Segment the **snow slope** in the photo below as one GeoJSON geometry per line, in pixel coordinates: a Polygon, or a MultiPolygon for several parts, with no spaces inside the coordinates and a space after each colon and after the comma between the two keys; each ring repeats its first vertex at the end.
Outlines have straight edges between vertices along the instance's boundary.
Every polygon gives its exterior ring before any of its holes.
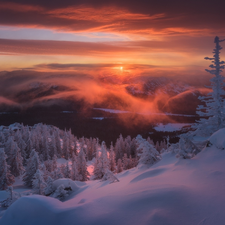
{"type": "Polygon", "coordinates": [[[69,199],[64,202],[51,198],[36,195],[23,197],[18,200],[8,208],[0,221],[0,224],[7,225],[58,225],[69,224],[73,225],[77,224],[82,225],[113,225],[117,224],[142,225],[148,224],[159,225],[223,225],[225,220],[225,215],[224,211],[225,207],[225,151],[218,149],[213,145],[206,148],[194,158],[190,160],[180,159],[176,158],[173,153],[164,153],[161,161],[149,168],[135,168],[123,172],[117,175],[120,181],[111,184],[107,181],[88,181],[83,187],[80,182],[75,182],[79,186],[79,190],[74,192],[69,199]]]}

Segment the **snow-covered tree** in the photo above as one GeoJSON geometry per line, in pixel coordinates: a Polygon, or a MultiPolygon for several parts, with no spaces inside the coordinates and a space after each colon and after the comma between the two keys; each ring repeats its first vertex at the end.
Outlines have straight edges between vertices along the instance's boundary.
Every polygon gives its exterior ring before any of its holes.
{"type": "Polygon", "coordinates": [[[15,142],[11,139],[10,139],[12,143],[10,144],[11,148],[8,153],[8,163],[10,166],[10,170],[12,174],[16,177],[22,175],[24,171],[23,163],[23,159],[21,155],[21,152],[16,142],[15,142]]]}
{"type": "Polygon", "coordinates": [[[109,168],[113,173],[116,169],[116,168],[115,153],[113,148],[113,144],[111,143],[109,154],[109,168]]]}
{"type": "Polygon", "coordinates": [[[37,168],[38,170],[40,165],[39,158],[37,152],[33,149],[31,153],[30,154],[30,158],[28,159],[27,166],[25,171],[25,175],[23,177],[24,184],[29,187],[32,187],[33,184],[32,184],[34,176],[37,170],[37,168]]]}
{"type": "Polygon", "coordinates": [[[22,135],[20,131],[18,130],[15,134],[15,140],[18,146],[19,147],[21,152],[21,156],[23,157],[23,163],[25,166],[25,162],[27,157],[25,149],[26,149],[26,144],[24,140],[22,139],[22,135]]]}
{"type": "Polygon", "coordinates": [[[213,52],[213,58],[205,57],[206,60],[212,60],[212,64],[209,67],[212,69],[206,69],[206,71],[215,76],[210,80],[211,84],[209,88],[213,90],[206,96],[202,96],[198,98],[205,104],[203,105],[199,105],[197,109],[197,114],[202,118],[192,127],[196,129],[195,133],[199,134],[203,136],[208,136],[217,130],[225,126],[225,116],[224,97],[225,93],[224,88],[225,85],[224,80],[224,76],[220,74],[224,68],[224,61],[220,61],[220,50],[223,48],[220,46],[220,42],[225,41],[219,39],[216,35],[214,42],[216,46],[213,52]]]}
{"type": "Polygon", "coordinates": [[[73,152],[72,156],[72,160],[71,173],[71,179],[74,180],[79,180],[79,177],[77,165],[77,157],[73,152]]]}
{"type": "Polygon", "coordinates": [[[57,169],[57,157],[58,156],[54,155],[52,161],[52,171],[58,170],[57,169]]]}
{"type": "Polygon", "coordinates": [[[69,158],[69,150],[70,152],[69,145],[69,141],[68,136],[66,131],[64,132],[63,141],[63,154],[64,158],[68,160],[69,158]]]}
{"type": "Polygon", "coordinates": [[[20,193],[15,192],[13,191],[13,187],[11,186],[10,185],[6,191],[9,192],[9,197],[1,202],[1,206],[4,208],[7,208],[18,199],[21,197],[20,193]]]}
{"type": "Polygon", "coordinates": [[[62,178],[63,178],[63,175],[60,167],[57,167],[56,169],[51,172],[51,177],[55,180],[62,178]]]}
{"type": "Polygon", "coordinates": [[[5,153],[3,148],[0,148],[0,190],[3,190],[8,189],[6,188],[14,183],[14,177],[11,173],[9,168],[11,167],[7,164],[6,159],[7,157],[5,153]]]}
{"type": "Polygon", "coordinates": [[[103,140],[101,147],[101,151],[97,153],[96,158],[96,160],[94,166],[94,175],[95,179],[101,179],[104,175],[107,170],[108,168],[109,170],[109,162],[106,148],[105,143],[103,140]]]}
{"type": "Polygon", "coordinates": [[[35,193],[40,195],[44,194],[44,191],[46,187],[46,184],[44,180],[43,173],[41,170],[37,169],[36,173],[35,173],[32,181],[32,185],[33,189],[35,192],[35,193]]]}
{"type": "Polygon", "coordinates": [[[62,164],[61,166],[61,170],[64,178],[71,178],[71,170],[70,170],[68,162],[66,164],[62,164]]]}
{"type": "Polygon", "coordinates": [[[125,144],[124,139],[121,133],[119,137],[116,141],[115,148],[116,161],[117,160],[120,158],[122,159],[123,156],[125,151],[125,144]]]}
{"type": "Polygon", "coordinates": [[[86,157],[84,152],[83,149],[84,148],[81,148],[78,155],[77,166],[79,176],[79,180],[81,181],[85,181],[89,180],[89,173],[87,169],[86,157]]]}
{"type": "Polygon", "coordinates": [[[138,135],[136,138],[138,146],[138,150],[140,153],[139,165],[140,164],[144,164],[151,165],[160,160],[160,156],[158,151],[154,148],[154,146],[150,144],[147,140],[143,139],[141,135],[138,135]]]}
{"type": "Polygon", "coordinates": [[[57,151],[57,156],[61,157],[62,155],[61,140],[60,135],[60,131],[61,130],[57,129],[53,132],[55,133],[53,134],[55,138],[55,142],[57,151]]]}
{"type": "Polygon", "coordinates": [[[123,169],[125,170],[129,169],[129,160],[126,153],[125,153],[123,157],[123,169]]]}
{"type": "Polygon", "coordinates": [[[119,182],[119,180],[113,173],[113,172],[107,169],[102,179],[102,181],[108,180],[109,181],[111,182],[109,183],[119,182]]]}
{"type": "Polygon", "coordinates": [[[68,191],[64,189],[66,188],[65,187],[62,183],[56,190],[53,195],[54,198],[59,198],[57,199],[62,200],[68,195],[68,191]]]}
{"type": "Polygon", "coordinates": [[[121,159],[118,159],[117,164],[117,173],[119,173],[123,171],[123,164],[121,159]]]}
{"type": "Polygon", "coordinates": [[[186,159],[189,159],[193,157],[200,152],[200,149],[193,143],[191,139],[192,137],[186,134],[182,134],[181,136],[180,134],[179,146],[177,154],[177,158],[178,157],[186,159]]]}
{"type": "Polygon", "coordinates": [[[53,179],[49,176],[48,176],[45,189],[44,190],[44,194],[47,196],[51,195],[54,191],[53,184],[53,179]]]}

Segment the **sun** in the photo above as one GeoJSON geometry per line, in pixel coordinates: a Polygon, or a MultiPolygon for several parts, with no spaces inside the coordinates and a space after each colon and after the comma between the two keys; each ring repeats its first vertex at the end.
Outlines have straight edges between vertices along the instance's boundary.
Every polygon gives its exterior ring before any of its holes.
{"type": "Polygon", "coordinates": [[[123,69],[123,67],[120,67],[121,72],[123,69]]]}

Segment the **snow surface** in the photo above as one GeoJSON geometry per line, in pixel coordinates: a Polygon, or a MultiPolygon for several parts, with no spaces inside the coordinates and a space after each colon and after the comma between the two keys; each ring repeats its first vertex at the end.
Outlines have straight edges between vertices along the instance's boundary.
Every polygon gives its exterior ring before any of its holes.
{"type": "MultiPolygon", "coordinates": [[[[166,116],[164,115],[173,116],[188,117],[196,117],[196,115],[190,115],[180,114],[166,113],[168,112],[162,113],[158,113],[146,111],[147,112],[137,112],[137,114],[144,115],[159,115],[166,116]]],[[[133,113],[130,111],[119,110],[113,109],[97,108],[92,108],[95,110],[99,110],[107,112],[116,114],[125,113],[133,113]]]]}
{"type": "Polygon", "coordinates": [[[182,129],[183,127],[188,126],[189,126],[190,128],[191,124],[185,123],[170,123],[166,124],[160,123],[155,127],[153,128],[157,131],[172,132],[177,131],[182,129]]]}
{"type": "Polygon", "coordinates": [[[225,220],[225,215],[224,211],[225,207],[225,151],[217,148],[215,142],[211,147],[207,147],[195,157],[189,160],[181,159],[176,158],[174,153],[167,152],[162,155],[162,160],[151,167],[133,168],[116,175],[120,181],[109,185],[109,181],[99,181],[99,180],[75,183],[79,186],[79,190],[70,195],[68,200],[64,202],[48,197],[35,195],[23,197],[18,200],[9,207],[5,212],[0,222],[0,224],[7,225],[62,225],[66,224],[93,225],[113,225],[117,224],[132,225],[150,225],[223,225],[225,220]]]}
{"type": "Polygon", "coordinates": [[[210,143],[214,145],[218,148],[221,149],[225,149],[225,128],[221,129],[214,133],[209,139],[210,143]]]}

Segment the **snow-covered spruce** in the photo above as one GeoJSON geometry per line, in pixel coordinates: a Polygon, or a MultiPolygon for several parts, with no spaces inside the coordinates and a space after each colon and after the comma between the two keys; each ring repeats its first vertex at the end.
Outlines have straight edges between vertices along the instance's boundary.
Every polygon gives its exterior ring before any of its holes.
{"type": "Polygon", "coordinates": [[[7,158],[7,157],[5,153],[3,148],[0,148],[0,190],[4,190],[8,188],[8,186],[12,185],[14,182],[14,177],[11,173],[9,168],[11,167],[7,164],[6,160],[7,158]]]}
{"type": "Polygon", "coordinates": [[[110,183],[119,182],[119,180],[113,173],[113,172],[108,169],[107,169],[102,179],[102,181],[104,181],[108,180],[110,183]]]}
{"type": "Polygon", "coordinates": [[[43,174],[41,170],[37,169],[36,173],[34,175],[32,183],[32,187],[34,191],[34,193],[41,195],[45,194],[44,193],[44,191],[47,185],[46,184],[44,180],[43,174]]]}
{"type": "Polygon", "coordinates": [[[62,183],[56,190],[53,195],[54,198],[58,198],[59,200],[63,200],[67,195],[68,197],[68,192],[69,191],[65,190],[65,187],[62,183]]]}
{"type": "Polygon", "coordinates": [[[220,42],[225,41],[219,39],[216,35],[214,42],[216,46],[213,52],[214,53],[213,58],[205,57],[206,60],[212,60],[213,65],[212,63],[209,67],[212,69],[206,69],[206,71],[215,76],[210,80],[211,84],[208,88],[213,90],[206,96],[202,96],[198,98],[205,104],[203,105],[199,105],[197,109],[197,114],[202,118],[192,127],[197,130],[195,131],[194,135],[208,136],[217,130],[225,126],[225,106],[224,97],[225,93],[224,89],[225,85],[224,80],[224,76],[220,74],[224,68],[224,61],[220,61],[220,50],[223,48],[220,46],[220,42]]]}
{"type": "Polygon", "coordinates": [[[9,193],[9,197],[4,200],[0,202],[0,204],[3,208],[7,208],[13,203],[21,197],[22,196],[18,193],[13,191],[13,187],[11,186],[10,185],[6,191],[9,193]]]}
{"type": "Polygon", "coordinates": [[[48,176],[45,189],[44,190],[44,194],[47,196],[51,195],[54,191],[53,183],[53,179],[49,176],[48,176]]]}
{"type": "Polygon", "coordinates": [[[39,168],[40,164],[39,158],[37,152],[33,149],[28,160],[24,176],[23,177],[24,184],[29,187],[32,187],[33,185],[33,179],[36,172],[39,168]]]}
{"type": "Polygon", "coordinates": [[[201,151],[196,145],[188,134],[182,134],[181,136],[180,134],[179,145],[178,151],[177,153],[177,157],[183,158],[185,159],[189,159],[193,157],[199,153],[201,151]]]}
{"type": "Polygon", "coordinates": [[[83,148],[81,148],[79,153],[78,156],[77,165],[78,173],[78,177],[80,178],[77,178],[81,181],[87,181],[89,178],[89,172],[87,170],[87,165],[85,153],[84,154],[83,148]]]}
{"type": "Polygon", "coordinates": [[[109,162],[107,154],[106,145],[105,147],[105,142],[103,141],[101,145],[101,149],[98,153],[97,151],[96,158],[96,160],[94,166],[94,178],[97,179],[102,179],[102,178],[106,172],[109,168],[109,162]]]}
{"type": "Polygon", "coordinates": [[[7,157],[8,155],[7,161],[10,166],[10,170],[12,174],[16,177],[22,175],[24,171],[23,162],[23,157],[21,155],[21,151],[16,142],[15,142],[13,137],[11,136],[6,143],[6,147],[7,157]]]}
{"type": "Polygon", "coordinates": [[[140,153],[138,154],[140,155],[139,164],[153,165],[153,164],[161,159],[159,152],[155,149],[153,145],[150,144],[147,140],[143,139],[141,135],[138,135],[136,138],[137,143],[138,147],[137,149],[140,153]]]}

